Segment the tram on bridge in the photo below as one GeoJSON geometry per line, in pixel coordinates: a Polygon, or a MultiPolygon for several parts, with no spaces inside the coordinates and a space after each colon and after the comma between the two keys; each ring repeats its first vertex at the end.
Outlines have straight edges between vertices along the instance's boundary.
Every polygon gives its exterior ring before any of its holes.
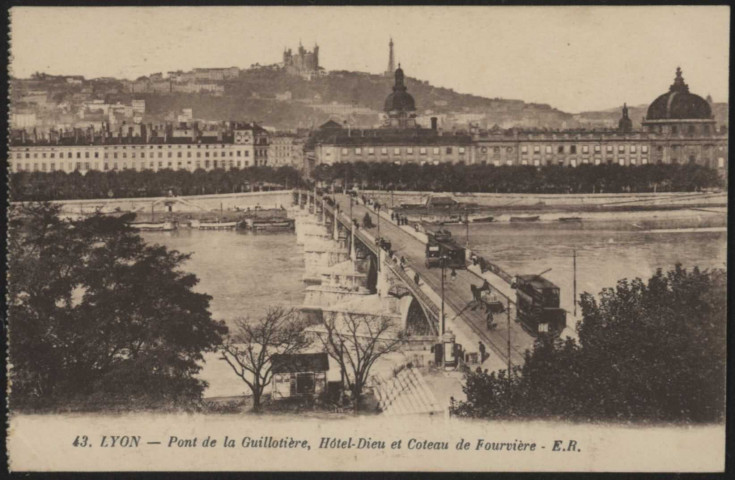
{"type": "Polygon", "coordinates": [[[444,258],[444,268],[461,269],[466,268],[465,249],[456,243],[451,236],[451,232],[444,230],[440,230],[433,233],[427,232],[428,240],[425,251],[426,257],[425,264],[427,268],[432,268],[437,266],[442,267],[442,258],[444,258]]]}
{"type": "Polygon", "coordinates": [[[566,325],[566,311],[560,307],[560,289],[553,283],[539,275],[517,275],[514,284],[517,296],[517,318],[528,332],[535,336],[542,334],[559,335],[566,325]]]}

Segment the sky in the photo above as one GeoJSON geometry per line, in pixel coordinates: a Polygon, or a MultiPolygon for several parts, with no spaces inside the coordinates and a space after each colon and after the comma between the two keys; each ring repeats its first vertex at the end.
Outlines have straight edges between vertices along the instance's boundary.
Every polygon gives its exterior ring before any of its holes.
{"type": "Polygon", "coordinates": [[[381,73],[387,69],[389,37],[394,39],[396,56],[407,75],[463,93],[544,103],[568,112],[615,108],[625,102],[631,105],[647,104],[667,90],[679,65],[692,92],[724,102],[728,100],[729,8],[721,6],[647,7],[304,7],[12,7],[10,75],[23,78],[37,71],[55,74],[77,74],[89,78],[108,76],[133,79],[141,75],[200,67],[249,66],[255,63],[270,64],[281,61],[284,47],[297,48],[300,41],[309,49],[318,42],[321,65],[328,70],[349,70],[381,73]]]}

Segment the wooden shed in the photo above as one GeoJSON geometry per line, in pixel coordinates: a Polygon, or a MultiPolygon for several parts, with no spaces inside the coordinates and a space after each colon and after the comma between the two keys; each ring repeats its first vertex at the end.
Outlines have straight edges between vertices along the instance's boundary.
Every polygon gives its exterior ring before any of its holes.
{"type": "Polygon", "coordinates": [[[271,359],[273,376],[272,391],[272,399],[276,400],[295,397],[315,397],[321,394],[326,387],[327,375],[329,368],[329,359],[327,353],[305,353],[301,354],[274,354],[271,359]]]}

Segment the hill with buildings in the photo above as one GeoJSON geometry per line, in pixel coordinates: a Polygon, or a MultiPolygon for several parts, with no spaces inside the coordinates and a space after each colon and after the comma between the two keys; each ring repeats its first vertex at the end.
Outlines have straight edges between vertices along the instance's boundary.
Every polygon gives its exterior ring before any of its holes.
{"type": "MultiPolygon", "coordinates": [[[[202,93],[172,93],[158,92],[145,94],[148,115],[161,116],[185,108],[192,108],[195,117],[207,120],[231,119],[238,120],[256,120],[270,126],[281,128],[309,127],[333,119],[356,126],[368,127],[379,123],[385,99],[392,87],[393,79],[388,76],[346,71],[333,71],[309,78],[291,74],[279,68],[263,67],[242,71],[239,76],[223,82],[223,91],[217,95],[202,93]]],[[[494,99],[455,92],[451,89],[436,87],[425,81],[408,77],[405,84],[417,101],[417,111],[420,122],[428,125],[430,116],[438,116],[440,124],[447,128],[464,126],[472,122],[486,127],[499,126],[553,127],[560,128],[573,125],[573,116],[544,104],[530,104],[520,100],[494,99]]]]}
{"type": "MultiPolygon", "coordinates": [[[[254,65],[249,68],[196,69],[190,72],[158,73],[132,80],[108,78],[88,79],[78,76],[58,76],[38,74],[29,79],[11,79],[11,122],[14,127],[41,127],[56,125],[95,125],[103,121],[117,123],[200,120],[205,121],[254,121],[278,129],[311,128],[332,119],[357,127],[371,127],[380,123],[385,100],[393,85],[393,76],[349,71],[324,71],[317,63],[299,60],[299,56],[286,58],[290,63],[266,66],[254,65]],[[144,101],[144,106],[136,110],[133,100],[144,101]]],[[[460,93],[448,88],[435,87],[426,81],[406,76],[406,87],[416,101],[417,122],[427,127],[432,116],[438,117],[440,127],[447,129],[463,129],[472,123],[482,128],[513,127],[551,129],[617,127],[621,108],[574,114],[567,113],[546,104],[528,103],[521,100],[490,98],[460,93]]],[[[712,104],[717,124],[727,125],[728,104],[712,104]]],[[[630,116],[637,128],[646,112],[647,105],[630,107],[630,116]]]]}

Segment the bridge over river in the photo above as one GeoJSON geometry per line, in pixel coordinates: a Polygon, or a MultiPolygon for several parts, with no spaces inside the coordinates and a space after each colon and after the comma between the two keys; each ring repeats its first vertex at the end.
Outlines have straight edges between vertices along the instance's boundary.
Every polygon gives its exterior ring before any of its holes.
{"type": "MultiPolygon", "coordinates": [[[[390,215],[382,211],[378,223],[376,212],[365,205],[358,204],[347,195],[340,194],[330,195],[334,202],[334,207],[325,202],[323,197],[312,192],[302,190],[293,192],[298,202],[315,205],[315,212],[321,210],[322,214],[334,218],[336,209],[336,218],[340,227],[353,231],[353,219],[362,219],[368,212],[373,219],[374,227],[366,229],[361,227],[354,229],[355,241],[361,243],[377,257],[381,258],[375,239],[381,237],[391,242],[391,248],[399,258],[403,256],[407,261],[407,270],[419,273],[421,288],[414,283],[413,274],[408,274],[389,261],[381,262],[383,266],[388,268],[421,305],[432,326],[433,333],[440,333],[440,325],[442,269],[425,267],[425,242],[391,220],[390,215]]],[[[473,340],[475,345],[465,345],[465,350],[475,350],[479,341],[483,342],[495,356],[494,366],[499,358],[506,366],[510,350],[510,360],[513,365],[523,364],[525,350],[533,348],[534,337],[527,333],[516,320],[515,300],[510,297],[512,290],[500,280],[491,283],[494,293],[502,299],[509,313],[496,314],[494,320],[498,327],[491,330],[487,328],[485,308],[477,308],[473,301],[470,285],[481,286],[483,279],[476,271],[458,269],[453,279],[446,270],[444,285],[445,325],[456,333],[462,333],[464,338],[473,340]]]]}

